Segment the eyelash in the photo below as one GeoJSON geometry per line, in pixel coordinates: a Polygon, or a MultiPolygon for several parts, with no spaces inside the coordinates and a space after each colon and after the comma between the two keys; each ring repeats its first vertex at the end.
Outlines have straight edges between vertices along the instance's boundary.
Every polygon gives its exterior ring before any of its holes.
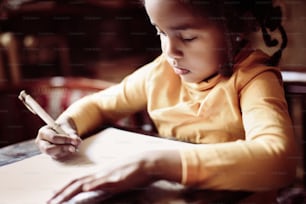
{"type": "Polygon", "coordinates": [[[181,36],[181,39],[185,42],[190,42],[196,39],[197,37],[183,38],[181,36]]]}
{"type": "MultiPolygon", "coordinates": [[[[181,34],[177,36],[184,42],[190,42],[196,39],[197,37],[183,38],[181,34]]],[[[167,34],[161,31],[157,30],[157,31],[156,35],[159,36],[164,35],[162,36],[167,36],[167,34]]]]}

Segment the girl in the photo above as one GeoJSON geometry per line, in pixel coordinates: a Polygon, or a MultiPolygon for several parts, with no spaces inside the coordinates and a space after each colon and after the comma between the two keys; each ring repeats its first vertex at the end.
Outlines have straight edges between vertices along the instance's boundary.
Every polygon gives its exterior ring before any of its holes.
{"type": "Polygon", "coordinates": [[[296,161],[294,159],[296,146],[285,98],[279,69],[270,65],[276,65],[286,44],[287,39],[280,20],[281,16],[280,8],[274,8],[271,1],[259,2],[249,0],[237,1],[207,0],[203,1],[183,0],[144,0],[144,5],[151,22],[161,39],[162,55],[151,63],[139,69],[115,86],[84,98],[74,104],[59,117],[57,121],[70,135],[59,135],[47,127],[41,128],[37,137],[37,144],[42,151],[57,159],[72,153],[81,141],[79,137],[101,125],[146,108],[160,135],[164,137],[173,137],[179,140],[200,144],[194,148],[184,149],[167,149],[155,152],[148,152],[121,160],[111,166],[107,166],[102,172],[77,179],[57,192],[50,202],[60,203],[69,199],[80,192],[99,189],[111,193],[116,193],[148,184],[159,179],[164,179],[199,188],[254,191],[253,202],[264,203],[273,203],[276,190],[291,183],[295,176],[296,161]],[[270,57],[259,50],[253,50],[248,43],[248,34],[257,27],[261,28],[266,44],[271,47],[277,44],[276,40],[271,39],[267,31],[279,30],[283,39],[279,51],[270,57]]]}

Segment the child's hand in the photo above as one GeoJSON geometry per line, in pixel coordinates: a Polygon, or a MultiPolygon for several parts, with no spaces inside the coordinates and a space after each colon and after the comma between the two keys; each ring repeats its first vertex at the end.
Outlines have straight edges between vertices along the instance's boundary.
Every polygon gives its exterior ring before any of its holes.
{"type": "Polygon", "coordinates": [[[141,187],[147,185],[152,182],[155,178],[151,168],[151,163],[149,158],[140,154],[127,157],[115,161],[110,165],[105,166],[96,173],[85,176],[74,180],[69,183],[56,192],[52,198],[47,202],[52,204],[59,203],[63,203],[70,200],[75,196],[83,192],[94,191],[98,190],[102,196],[107,197],[110,195],[116,194],[125,191],[130,190],[137,187],[141,187]]]}
{"type": "Polygon", "coordinates": [[[36,139],[36,143],[41,152],[42,152],[49,155],[53,158],[55,159],[59,159],[69,155],[70,154],[76,152],[79,145],[80,145],[81,141],[80,137],[78,137],[73,129],[69,127],[63,126],[62,127],[68,135],[64,135],[56,133],[54,130],[47,126],[43,126],[39,131],[36,139]]]}
{"type": "Polygon", "coordinates": [[[63,203],[72,199],[76,196],[83,192],[98,192],[100,196],[106,198],[115,194],[134,189],[144,187],[157,180],[164,179],[171,181],[178,182],[181,180],[181,164],[179,150],[154,150],[152,151],[140,152],[114,161],[110,164],[105,165],[96,173],[87,175],[83,177],[75,179],[57,191],[54,195],[48,202],[52,204],[57,203],[63,203]]]}

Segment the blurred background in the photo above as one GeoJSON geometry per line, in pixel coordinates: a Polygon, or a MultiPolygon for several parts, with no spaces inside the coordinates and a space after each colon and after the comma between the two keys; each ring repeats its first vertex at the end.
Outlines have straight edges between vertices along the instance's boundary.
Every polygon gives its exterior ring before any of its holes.
{"type": "Polygon", "coordinates": [[[103,1],[95,0],[63,0],[59,1],[53,0],[48,1],[22,0],[9,0],[0,2],[0,147],[27,139],[35,137],[38,129],[43,124],[41,120],[28,111],[17,98],[20,90],[25,89],[54,117],[58,116],[68,105],[82,96],[106,87],[111,84],[105,82],[117,83],[125,76],[157,56],[160,52],[159,40],[154,29],[151,25],[142,6],[138,1],[110,0],[103,1]]]}
{"type": "MultiPolygon", "coordinates": [[[[146,14],[138,0],[46,0],[42,1],[32,0],[1,0],[0,5],[0,147],[35,137],[38,129],[44,123],[27,110],[17,98],[20,91],[25,88],[53,117],[57,117],[70,103],[87,94],[118,82],[125,76],[156,57],[160,52],[159,39],[146,14]]],[[[276,3],[282,6],[284,15],[283,22],[289,38],[288,46],[284,53],[280,66],[286,75],[286,92],[297,136],[303,141],[305,133],[305,93],[306,51],[306,0],[277,0],[276,3]]],[[[274,52],[277,48],[268,48],[264,45],[260,34],[254,33],[254,45],[268,52],[274,52]]]]}
{"type": "Polygon", "coordinates": [[[144,10],[138,1],[110,0],[102,1],[96,0],[65,0],[57,1],[12,0],[8,1],[3,1],[0,6],[1,16],[0,27],[2,35],[1,40],[2,47],[7,48],[7,53],[3,50],[2,54],[7,54],[6,58],[2,60],[4,65],[11,63],[10,67],[4,69],[2,81],[11,81],[28,79],[49,76],[83,76],[109,80],[114,81],[119,81],[122,76],[133,70],[159,53],[159,42],[152,27],[149,22],[144,10]],[[16,70],[20,73],[11,73],[16,70]]]}

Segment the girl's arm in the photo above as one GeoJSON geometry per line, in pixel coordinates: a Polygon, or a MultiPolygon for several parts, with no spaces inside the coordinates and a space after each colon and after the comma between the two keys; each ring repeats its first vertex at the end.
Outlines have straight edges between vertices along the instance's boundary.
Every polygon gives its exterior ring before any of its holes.
{"type": "Polygon", "coordinates": [[[69,135],[59,135],[51,129],[47,127],[42,127],[39,131],[36,142],[40,150],[56,159],[60,158],[75,152],[82,139],[78,137],[90,132],[91,132],[105,124],[110,124],[114,123],[121,118],[132,114],[138,111],[145,109],[146,103],[146,86],[147,76],[154,62],[139,69],[129,76],[124,79],[121,83],[91,95],[85,97],[77,101],[61,114],[57,120],[57,123],[66,128],[69,135]]]}
{"type": "MultiPolygon", "coordinates": [[[[292,125],[287,109],[287,104],[285,99],[282,85],[279,79],[275,73],[271,71],[266,71],[258,75],[247,83],[243,88],[240,95],[240,103],[245,134],[245,140],[215,144],[200,145],[192,149],[182,150],[183,177],[182,182],[189,185],[198,185],[199,187],[212,189],[245,190],[255,191],[276,189],[291,183],[295,177],[296,165],[298,158],[296,139],[293,134],[292,125]]],[[[241,76],[245,79],[247,77],[241,76]]]]}
{"type": "Polygon", "coordinates": [[[133,189],[134,188],[139,188],[144,187],[154,181],[161,179],[165,179],[171,181],[180,182],[181,178],[181,162],[180,155],[178,150],[163,150],[150,151],[122,158],[111,163],[111,165],[104,166],[95,173],[74,180],[56,192],[52,198],[47,203],[61,203],[70,199],[79,193],[88,191],[97,190],[106,194],[115,194],[133,189]]]}

